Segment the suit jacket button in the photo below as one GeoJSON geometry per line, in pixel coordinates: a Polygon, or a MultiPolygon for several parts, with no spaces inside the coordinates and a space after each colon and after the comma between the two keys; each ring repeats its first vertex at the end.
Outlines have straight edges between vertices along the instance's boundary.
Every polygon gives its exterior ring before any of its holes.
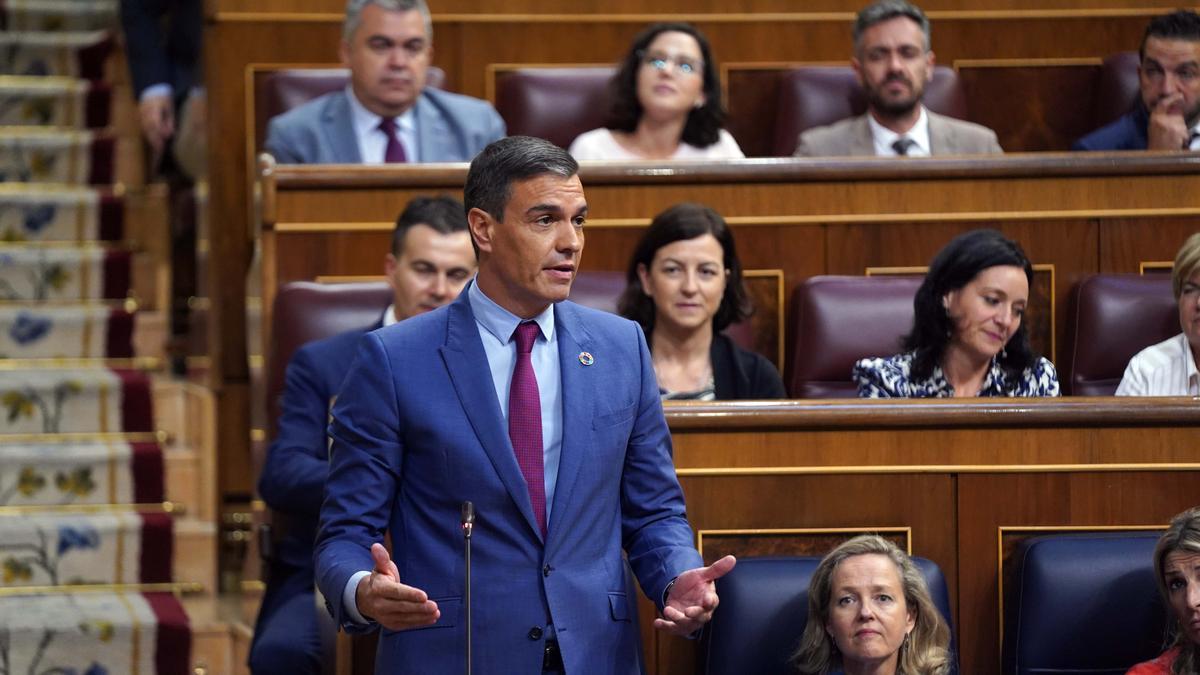
{"type": "Polygon", "coordinates": [[[544,577],[549,577],[553,569],[550,565],[546,564],[543,568],[543,573],[544,577]]]}
{"type": "Polygon", "coordinates": [[[528,636],[530,640],[536,641],[541,639],[543,635],[543,630],[539,627],[535,626],[530,629],[528,633],[528,636]]]}

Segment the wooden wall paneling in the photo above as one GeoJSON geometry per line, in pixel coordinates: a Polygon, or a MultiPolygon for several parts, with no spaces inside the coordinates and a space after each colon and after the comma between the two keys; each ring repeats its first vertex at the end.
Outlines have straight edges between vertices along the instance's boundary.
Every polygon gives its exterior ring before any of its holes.
{"type": "Polygon", "coordinates": [[[1141,525],[1167,522],[1171,516],[1193,505],[1200,483],[1200,475],[1197,471],[1105,473],[1082,472],[1074,473],[1034,474],[976,474],[959,476],[958,508],[959,546],[959,613],[972,619],[958,623],[963,662],[977,665],[968,672],[999,673],[1001,623],[999,619],[1000,527],[1044,526],[1141,525]]]}
{"type": "Polygon", "coordinates": [[[1078,59],[1004,60],[960,60],[953,63],[963,85],[968,103],[968,119],[996,131],[1002,148],[1010,152],[1049,151],[1068,151],[1074,141],[1093,130],[1092,103],[1100,72],[1101,58],[1078,59]]]}
{"type": "Polygon", "coordinates": [[[1195,216],[1175,217],[1156,218],[1154,226],[1149,227],[1138,219],[1120,218],[1103,219],[1101,228],[1099,270],[1103,273],[1140,273],[1143,263],[1173,261],[1178,250],[1189,236],[1200,231],[1200,223],[1195,216]]]}
{"type": "MultiPolygon", "coordinates": [[[[569,5],[572,13],[582,15],[609,14],[615,13],[641,15],[647,21],[668,19],[667,15],[779,13],[794,13],[797,7],[793,0],[747,0],[736,2],[729,0],[666,0],[656,4],[648,12],[645,3],[634,0],[576,0],[569,5]]],[[[925,11],[933,13],[952,11],[988,11],[1011,10],[1028,11],[1098,9],[1116,11],[1155,8],[1168,10],[1178,6],[1164,0],[1061,0],[1052,3],[1047,0],[928,0],[920,4],[925,11]]],[[[436,18],[454,14],[469,15],[502,14],[562,14],[563,4],[554,0],[436,0],[430,6],[436,18]]],[[[313,13],[339,15],[344,9],[344,3],[339,0],[214,0],[209,5],[218,12],[257,13],[313,13]]],[[[842,12],[850,17],[862,7],[861,0],[810,0],[803,5],[805,12],[842,12]]]]}
{"type": "Polygon", "coordinates": [[[780,72],[796,64],[736,64],[728,63],[722,65],[722,80],[724,100],[730,114],[725,127],[734,136],[746,157],[759,157],[770,156],[774,141],[774,131],[778,117],[777,103],[780,87],[780,72]]]}
{"type": "MultiPolygon", "coordinates": [[[[911,528],[913,552],[936,561],[950,580],[956,578],[954,547],[954,481],[949,475],[921,475],[907,474],[887,477],[830,475],[810,476],[763,476],[713,475],[681,478],[688,504],[689,519],[696,530],[843,528],[872,531],[876,528],[911,528]]],[[[658,639],[654,651],[659,673],[694,672],[694,646],[676,639],[658,639]]],[[[804,549],[803,541],[781,542],[779,536],[773,545],[804,549]]],[[[676,443],[676,457],[688,452],[685,444],[676,443]]]]}

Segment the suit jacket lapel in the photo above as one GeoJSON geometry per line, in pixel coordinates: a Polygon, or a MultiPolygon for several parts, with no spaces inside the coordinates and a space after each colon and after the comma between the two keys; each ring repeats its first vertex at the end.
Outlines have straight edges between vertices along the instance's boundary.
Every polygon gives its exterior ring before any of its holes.
{"type": "MultiPolygon", "coordinates": [[[[588,446],[592,436],[591,420],[593,416],[590,396],[595,394],[590,378],[591,368],[582,365],[578,355],[585,351],[594,353],[590,337],[573,304],[563,302],[556,305],[555,318],[560,366],[563,408],[562,415],[562,437],[559,469],[548,529],[548,544],[562,541],[566,531],[563,521],[570,522],[570,500],[583,463],[590,454],[588,446]]],[[[598,359],[595,367],[604,367],[604,362],[598,359]]]]}
{"type": "Polygon", "coordinates": [[[540,527],[535,522],[526,484],[518,466],[495,393],[495,389],[475,319],[471,310],[467,293],[463,292],[449,307],[446,342],[440,351],[459,400],[482,447],[517,508],[523,515],[529,527],[540,537],[540,527]]]}
{"type": "Polygon", "coordinates": [[[875,151],[874,141],[867,118],[867,112],[856,120],[851,140],[850,156],[875,156],[875,151]]]}
{"type": "Polygon", "coordinates": [[[957,145],[953,136],[952,129],[944,123],[943,117],[927,109],[928,122],[931,156],[953,154],[957,154],[957,145]]]}
{"type": "Polygon", "coordinates": [[[328,142],[334,154],[334,160],[338,163],[362,163],[362,159],[354,129],[349,101],[347,99],[348,94],[344,90],[337,95],[330,98],[324,108],[322,117],[325,122],[322,126],[328,142]]]}
{"type": "Polygon", "coordinates": [[[423,162],[434,162],[445,161],[444,141],[452,136],[445,119],[438,108],[423,93],[414,104],[414,113],[419,151],[419,159],[423,162]]]}

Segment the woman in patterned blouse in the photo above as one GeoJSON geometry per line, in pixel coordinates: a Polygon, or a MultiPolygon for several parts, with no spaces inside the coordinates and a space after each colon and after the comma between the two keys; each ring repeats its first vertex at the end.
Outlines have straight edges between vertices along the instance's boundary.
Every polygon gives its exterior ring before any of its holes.
{"type": "Polygon", "coordinates": [[[914,321],[912,330],[903,340],[904,353],[886,358],[861,359],[852,370],[861,397],[877,398],[896,397],[919,398],[966,396],[1058,396],[1061,390],[1053,364],[1033,352],[1023,320],[1033,277],[1032,265],[1018,245],[995,230],[974,230],[955,238],[936,255],[914,299],[914,321]]]}

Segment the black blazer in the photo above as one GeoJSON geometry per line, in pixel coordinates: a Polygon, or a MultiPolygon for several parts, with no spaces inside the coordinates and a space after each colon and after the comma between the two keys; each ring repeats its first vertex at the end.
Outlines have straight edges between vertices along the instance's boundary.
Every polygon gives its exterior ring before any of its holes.
{"type": "Polygon", "coordinates": [[[715,395],[716,400],[772,399],[783,399],[787,396],[780,374],[774,365],[762,355],[742,349],[724,334],[715,334],[710,350],[710,357],[714,373],[715,395]]]}

